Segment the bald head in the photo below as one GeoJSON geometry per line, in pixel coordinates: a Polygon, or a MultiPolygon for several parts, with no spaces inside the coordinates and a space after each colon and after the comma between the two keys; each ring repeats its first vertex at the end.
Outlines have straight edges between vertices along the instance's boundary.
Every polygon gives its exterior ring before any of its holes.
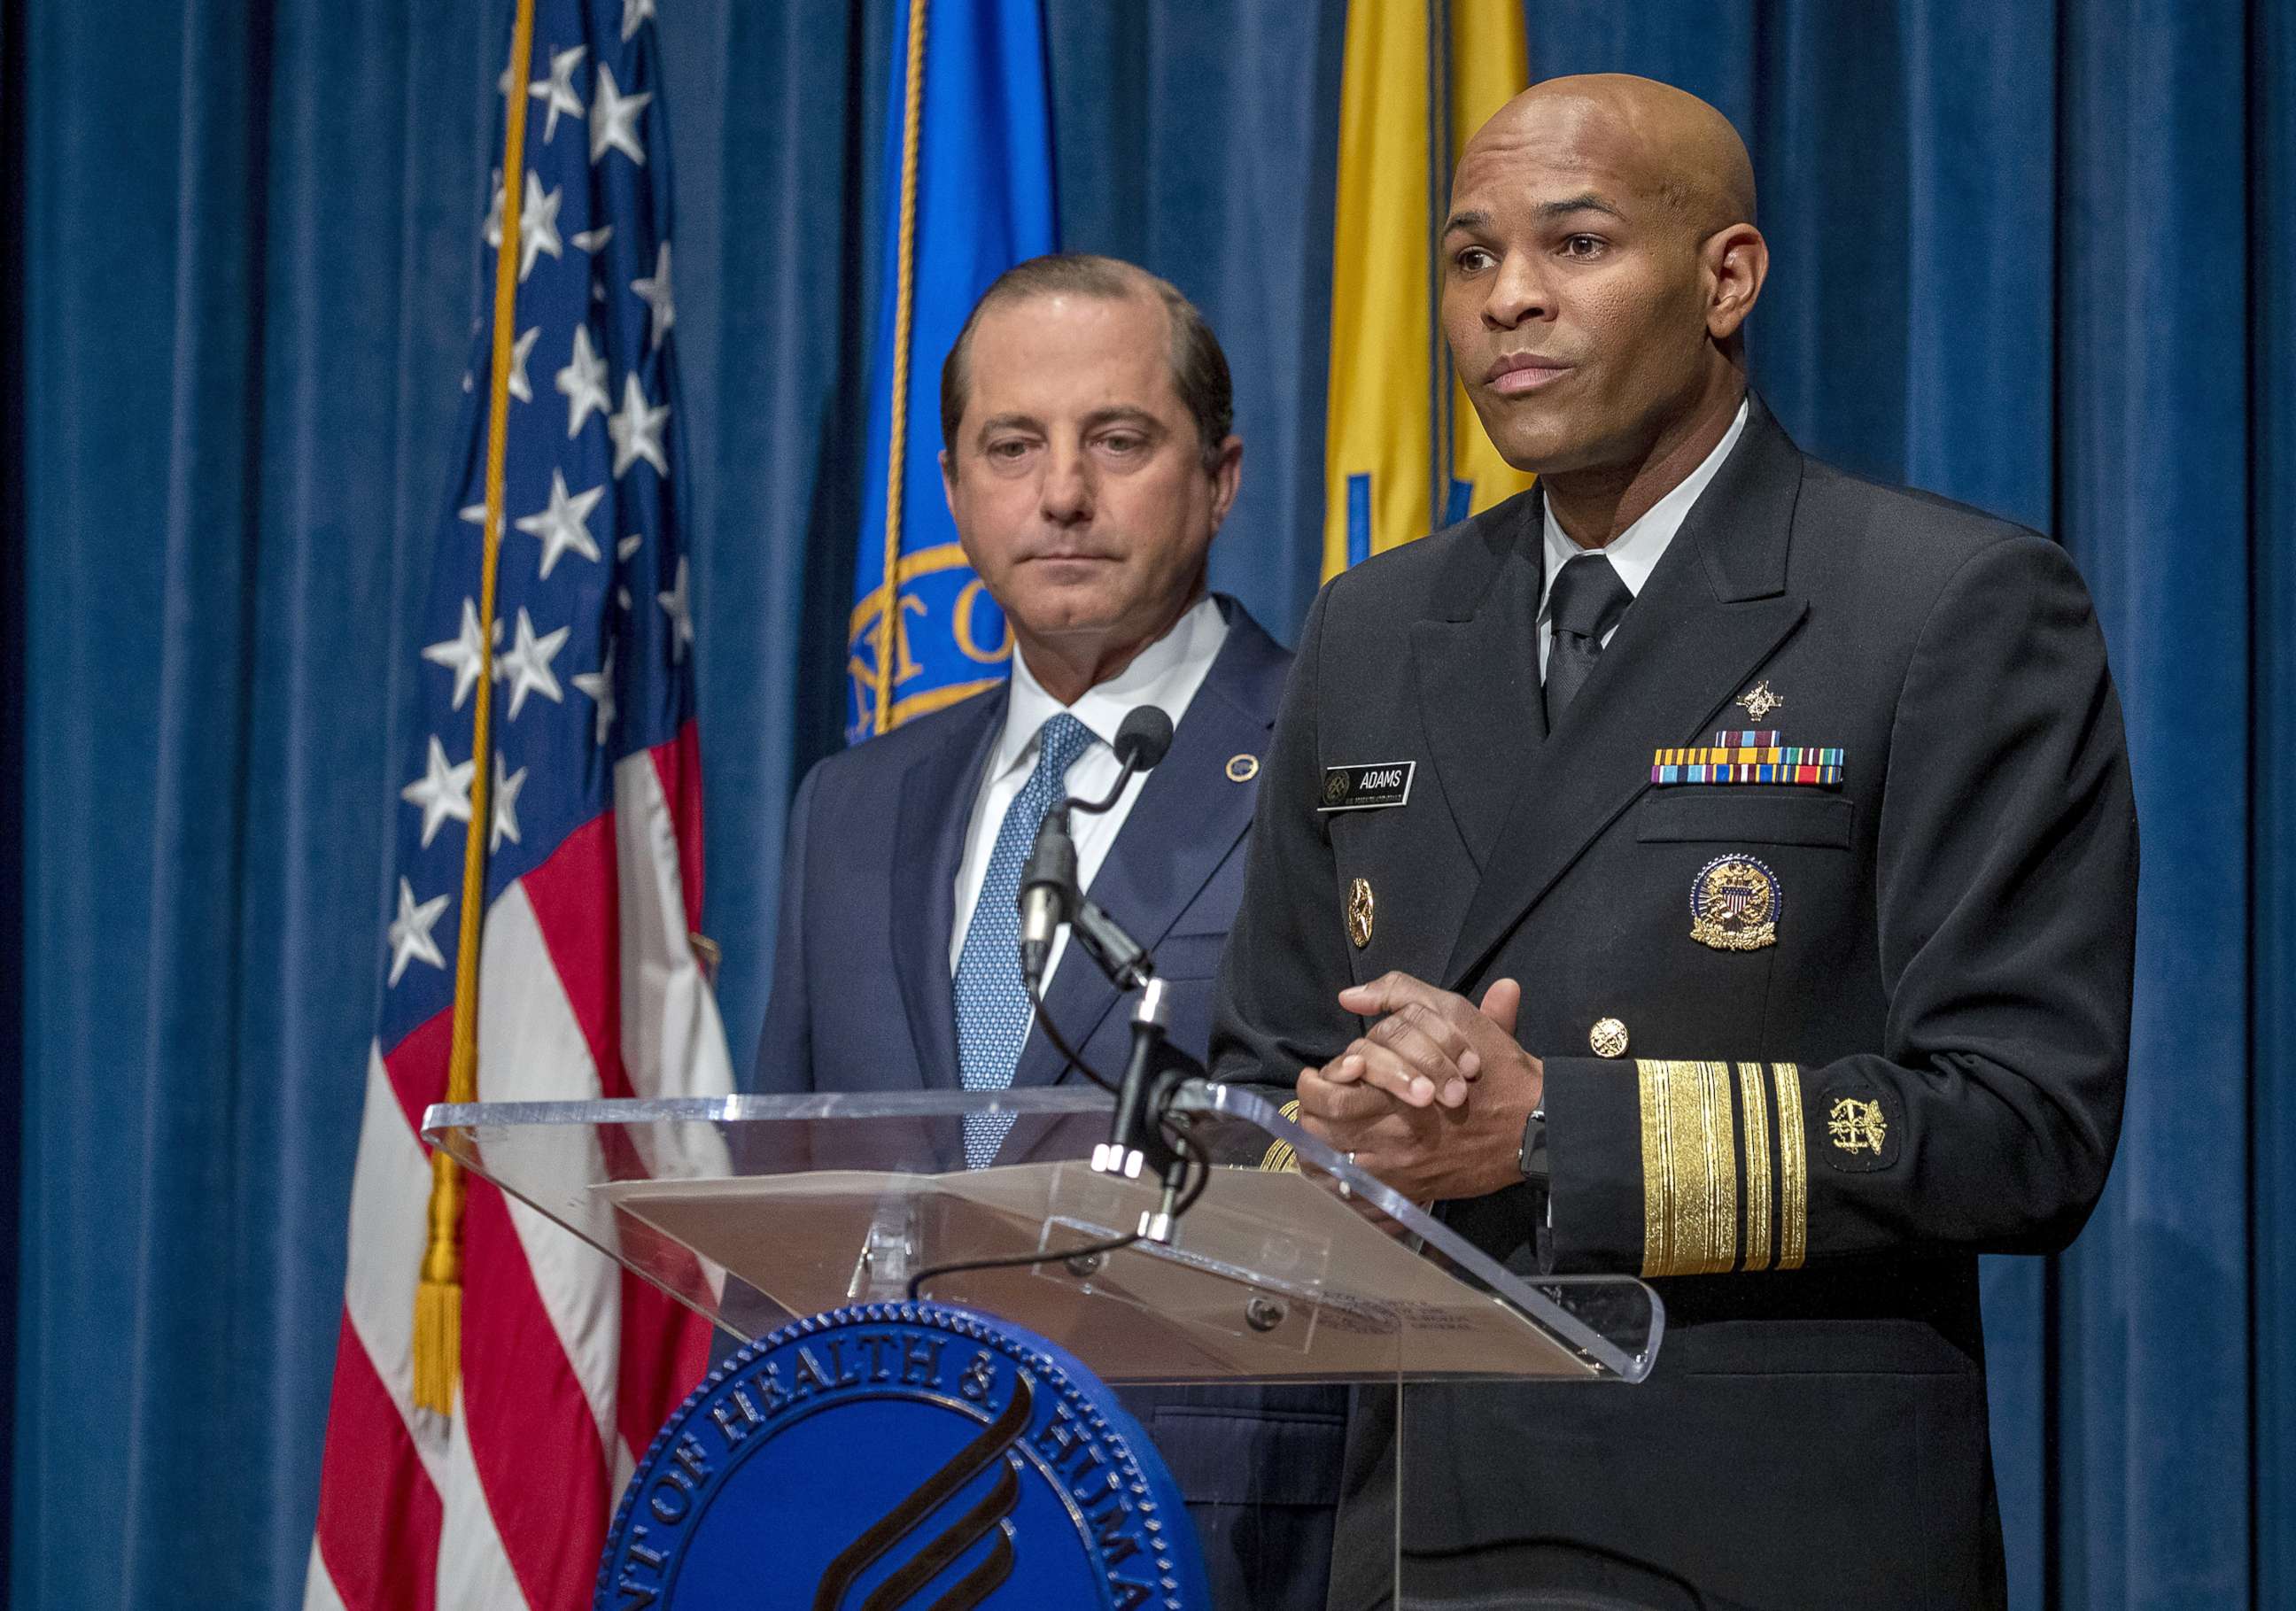
{"type": "Polygon", "coordinates": [[[1469,142],[1468,153],[1484,143],[1502,151],[1546,142],[1576,149],[1672,212],[1699,240],[1736,223],[1753,223],[1756,205],[1753,169],[1744,144],[1734,126],[1716,108],[1687,92],[1654,80],[1620,74],[1593,74],[1549,79],[1528,88],[1500,109],[1469,142]]]}
{"type": "MultiPolygon", "coordinates": [[[[1512,464],[1544,475],[1555,505],[1568,500],[1570,477],[1587,472],[1623,484],[1719,438],[1745,389],[1741,329],[1767,273],[1767,247],[1753,224],[1756,186],[1745,145],[1726,119],[1701,99],[1668,85],[1618,74],[1546,80],[1509,101],[1468,141],[1456,168],[1442,266],[1443,321],[1460,376],[1495,444],[1512,464]]],[[[1618,505],[1630,519],[1638,497],[1618,505]]]]}

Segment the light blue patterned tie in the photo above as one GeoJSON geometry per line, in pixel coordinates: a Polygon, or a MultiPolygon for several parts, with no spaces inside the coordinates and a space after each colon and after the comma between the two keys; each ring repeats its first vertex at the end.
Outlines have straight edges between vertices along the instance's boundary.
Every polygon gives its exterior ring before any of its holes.
{"type": "MultiPolygon", "coordinates": [[[[1004,815],[961,951],[954,981],[961,1085],[968,1092],[1009,1089],[1030,1023],[1030,1010],[1019,955],[1021,920],[1017,904],[1022,873],[1045,812],[1066,794],[1067,770],[1095,742],[1095,734],[1076,717],[1064,713],[1048,719],[1039,732],[1037,765],[1004,815]]],[[[988,1167],[1013,1121],[1011,1116],[977,1115],[964,1119],[964,1141],[968,1168],[988,1167]]]]}

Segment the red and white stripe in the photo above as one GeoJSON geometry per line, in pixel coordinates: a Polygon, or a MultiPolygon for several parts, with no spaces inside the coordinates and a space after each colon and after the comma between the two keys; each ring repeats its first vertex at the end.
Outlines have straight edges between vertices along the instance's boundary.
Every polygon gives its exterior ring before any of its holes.
{"type": "MultiPolygon", "coordinates": [[[[444,1419],[412,1403],[412,1324],[432,1177],[418,1128],[424,1108],[446,1095],[450,1015],[443,1012],[370,1060],[350,1216],[348,1269],[316,1527],[307,1577],[305,1611],[576,1611],[589,1605],[611,1508],[645,1445],[708,1363],[709,1325],[522,1204],[470,1177],[464,1207],[462,1355],[457,1412],[444,1419]]],[[[720,1094],[732,1090],[731,1067],[712,993],[690,949],[701,893],[698,750],[690,722],[676,740],[617,765],[613,808],[570,835],[544,863],[504,890],[487,913],[480,965],[479,1095],[488,1101],[720,1094]]]]}

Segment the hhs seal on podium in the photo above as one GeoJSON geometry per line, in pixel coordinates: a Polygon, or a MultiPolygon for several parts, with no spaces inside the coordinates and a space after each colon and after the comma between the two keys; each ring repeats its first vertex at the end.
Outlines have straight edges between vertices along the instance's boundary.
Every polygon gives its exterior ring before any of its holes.
{"type": "Polygon", "coordinates": [[[1105,1386],[1055,1345],[984,1315],[926,1303],[849,1307],[791,1324],[742,1352],[699,1388],[659,1434],[626,1492],[608,1541],[595,1604],[602,1611],[736,1606],[840,1611],[1063,1607],[1210,1611],[1202,1564],[1177,1491],[1144,1434],[1105,1386]]]}

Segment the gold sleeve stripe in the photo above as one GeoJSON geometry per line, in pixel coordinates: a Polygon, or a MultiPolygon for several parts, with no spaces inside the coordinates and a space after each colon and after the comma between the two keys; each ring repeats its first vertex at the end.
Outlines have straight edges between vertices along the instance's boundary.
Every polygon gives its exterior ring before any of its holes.
{"type": "Polygon", "coordinates": [[[1797,1064],[1781,1063],[1772,1066],[1777,1101],[1778,1128],[1777,1144],[1781,1206],[1777,1269],[1800,1269],[1805,1258],[1808,1219],[1808,1189],[1806,1139],[1802,1109],[1800,1076],[1797,1064]]]}
{"type": "MultiPolygon", "coordinates": [[[[1262,1171],[1297,1172],[1296,1150],[1288,1141],[1278,1139],[1270,1144],[1259,1166],[1262,1171]]],[[[1300,1108],[1300,1102],[1295,1099],[1283,1104],[1278,1111],[1284,1119],[1297,1123],[1300,1108]]]]}
{"type": "Polygon", "coordinates": [[[1647,1276],[1660,1272],[1671,1263],[1669,1207],[1673,1192],[1669,1169],[1671,1152],[1668,1139],[1671,1084],[1648,1059],[1637,1059],[1645,1243],[1641,1273],[1647,1276]]]}
{"type": "Polygon", "coordinates": [[[1700,1148],[1702,1153],[1707,1198],[1705,1208],[1708,1227],[1708,1268],[1711,1272],[1728,1273],[1736,1263],[1739,1205],[1736,1125],[1733,1111],[1732,1071],[1726,1062],[1699,1064],[1702,1102],[1700,1148]]]}
{"type": "Polygon", "coordinates": [[[1637,1064],[1642,1130],[1645,1221],[1644,1276],[1728,1272],[1735,1264],[1738,1221],[1736,1129],[1732,1094],[1732,1069],[1727,1063],[1641,1059],[1637,1064]]]}
{"type": "Polygon", "coordinates": [[[1751,1062],[1738,1065],[1744,1147],[1744,1270],[1751,1272],[1767,1269],[1771,1257],[1772,1173],[1768,1125],[1768,1108],[1764,1065],[1751,1062]]]}

